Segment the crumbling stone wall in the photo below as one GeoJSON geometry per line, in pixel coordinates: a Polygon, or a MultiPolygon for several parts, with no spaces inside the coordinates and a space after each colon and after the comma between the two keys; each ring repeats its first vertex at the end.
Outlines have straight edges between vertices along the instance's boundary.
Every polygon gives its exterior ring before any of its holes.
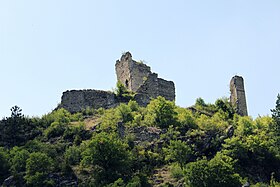
{"type": "Polygon", "coordinates": [[[137,93],[145,94],[149,96],[151,98],[157,98],[155,97],[159,96],[158,89],[158,75],[154,73],[151,73],[143,83],[141,86],[137,91],[137,93]]]}
{"type": "Polygon", "coordinates": [[[127,52],[122,55],[121,59],[116,61],[116,66],[115,64],[116,70],[117,78],[122,84],[126,86],[127,89],[133,92],[142,94],[142,96],[146,94],[150,98],[155,98],[159,96],[162,96],[169,100],[174,101],[175,99],[175,84],[171,81],[167,81],[158,77],[157,73],[152,73],[150,67],[142,63],[134,61],[132,57],[131,53],[127,52]]]}
{"type": "Polygon", "coordinates": [[[115,107],[118,103],[118,101],[114,93],[105,91],[97,90],[73,90],[69,91],[63,92],[63,94],[60,108],[64,108],[67,110],[72,113],[79,112],[88,107],[92,108],[92,107],[97,109],[101,107],[104,108],[110,108],[115,107]]]}
{"type": "Polygon", "coordinates": [[[167,81],[163,79],[159,78],[158,79],[158,95],[165,97],[168,100],[175,100],[175,87],[174,82],[171,81],[167,81]]]}
{"type": "MultiPolygon", "coordinates": [[[[155,98],[159,96],[162,96],[169,100],[175,100],[175,87],[173,82],[158,78],[158,76],[156,73],[152,73],[150,67],[143,63],[137,62],[132,59],[132,55],[128,52],[123,54],[120,60],[117,60],[115,66],[116,70],[117,78],[127,89],[135,93],[136,93],[134,99],[140,106],[147,106],[152,98],[155,98]]],[[[114,93],[106,91],[96,90],[91,89],[89,90],[73,90],[64,92],[62,96],[61,103],[59,107],[67,109],[71,113],[79,112],[88,107],[97,109],[101,107],[106,109],[114,107],[122,103],[126,103],[128,102],[127,98],[121,97],[117,97],[114,93]]]]}
{"type": "Polygon", "coordinates": [[[117,80],[121,82],[122,84],[126,86],[127,89],[133,92],[137,92],[139,88],[143,83],[145,80],[151,73],[150,67],[141,62],[137,62],[132,59],[132,55],[128,52],[124,54],[123,54],[120,60],[117,60],[115,66],[117,76],[117,80]]]}
{"type": "Polygon", "coordinates": [[[245,94],[244,81],[242,77],[240,76],[235,76],[231,79],[230,84],[230,93],[231,91],[230,101],[233,105],[234,106],[236,107],[237,113],[241,115],[242,116],[247,116],[248,114],[247,109],[246,98],[245,94]]]}

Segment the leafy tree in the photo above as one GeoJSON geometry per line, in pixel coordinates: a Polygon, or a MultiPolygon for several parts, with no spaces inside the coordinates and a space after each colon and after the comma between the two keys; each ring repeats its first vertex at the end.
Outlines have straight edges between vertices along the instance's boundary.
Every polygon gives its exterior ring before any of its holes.
{"type": "Polygon", "coordinates": [[[233,118],[235,111],[233,107],[227,98],[222,98],[224,99],[218,99],[215,103],[216,107],[217,105],[218,110],[220,110],[226,113],[227,113],[228,117],[228,119],[233,119],[233,118]]]}
{"type": "Polygon", "coordinates": [[[130,121],[133,120],[132,111],[130,107],[127,105],[122,103],[115,109],[117,110],[116,113],[120,118],[122,121],[123,122],[125,123],[130,121]]]}
{"type": "Polygon", "coordinates": [[[279,93],[277,97],[275,109],[273,109],[271,110],[272,114],[272,117],[275,122],[274,129],[273,129],[275,133],[277,140],[278,146],[280,146],[280,95],[279,93]]]}
{"type": "Polygon", "coordinates": [[[65,153],[65,158],[66,162],[70,164],[71,165],[79,164],[79,163],[81,159],[81,149],[80,151],[79,147],[75,146],[72,146],[68,148],[65,153]]]}
{"type": "Polygon", "coordinates": [[[238,172],[244,177],[250,177],[251,180],[257,182],[260,178],[264,181],[268,182],[270,179],[272,173],[274,173],[277,180],[280,180],[280,175],[279,168],[280,168],[279,150],[275,144],[275,140],[271,136],[269,132],[264,129],[270,130],[268,126],[261,123],[266,121],[269,122],[266,116],[265,118],[256,120],[258,125],[254,125],[254,129],[249,131],[249,134],[241,134],[238,136],[226,140],[222,150],[223,154],[227,155],[231,157],[236,160],[235,167],[238,172]]]}
{"type": "Polygon", "coordinates": [[[29,157],[30,153],[26,150],[22,148],[17,147],[13,147],[13,148],[10,152],[10,156],[12,157],[10,160],[11,166],[10,170],[13,176],[14,176],[14,181],[15,179],[16,186],[24,186],[25,183],[24,178],[24,174],[26,170],[26,162],[29,157]]]}
{"type": "Polygon", "coordinates": [[[50,138],[59,137],[57,136],[62,136],[67,127],[68,126],[64,123],[54,122],[50,125],[51,126],[47,128],[44,133],[45,135],[48,139],[50,138]]]}
{"type": "Polygon", "coordinates": [[[131,159],[131,153],[127,149],[128,145],[117,138],[117,136],[112,134],[100,133],[101,134],[96,134],[93,138],[89,143],[86,149],[82,154],[82,165],[86,166],[90,166],[95,167],[94,176],[96,183],[102,185],[114,182],[116,180],[121,177],[123,177],[130,174],[131,159]]]}
{"type": "Polygon", "coordinates": [[[234,161],[230,157],[223,155],[219,152],[214,158],[209,161],[205,159],[204,159],[194,162],[187,164],[185,171],[185,179],[187,184],[191,187],[225,187],[223,186],[234,187],[239,186],[241,185],[240,180],[240,176],[234,171],[233,164],[234,161]]]}
{"type": "Polygon", "coordinates": [[[180,140],[172,140],[171,139],[170,144],[166,150],[165,148],[166,158],[168,160],[177,161],[182,169],[188,161],[189,162],[193,153],[192,154],[192,150],[190,146],[180,140]]]}
{"type": "Polygon", "coordinates": [[[161,128],[168,128],[168,126],[177,124],[177,113],[175,110],[175,103],[171,101],[166,100],[164,97],[159,96],[157,99],[153,99],[149,104],[147,107],[148,114],[145,117],[150,124],[151,125],[159,126],[161,128]]]}
{"type": "Polygon", "coordinates": [[[119,80],[117,83],[116,95],[122,97],[123,95],[128,93],[127,89],[119,80]]]}
{"type": "Polygon", "coordinates": [[[84,140],[90,139],[91,135],[89,131],[86,130],[85,125],[85,124],[80,122],[80,124],[78,125],[73,126],[69,125],[67,126],[65,132],[64,130],[63,137],[64,139],[72,142],[76,145],[78,145],[84,140]]]}
{"type": "Polygon", "coordinates": [[[53,164],[53,160],[45,154],[44,153],[36,152],[35,153],[31,153],[29,158],[27,159],[26,164],[26,174],[25,178],[28,185],[33,186],[39,186],[37,187],[44,186],[53,186],[53,181],[51,181],[48,177],[52,170],[53,164]]]}
{"type": "Polygon", "coordinates": [[[105,186],[107,187],[125,187],[126,186],[122,178],[119,178],[119,179],[112,183],[108,185],[105,186]]]}
{"type": "Polygon", "coordinates": [[[9,157],[8,152],[2,147],[0,147],[0,184],[2,183],[5,178],[9,176],[9,166],[10,168],[8,159],[9,157]]]}
{"type": "Polygon", "coordinates": [[[25,149],[19,150],[17,149],[14,153],[14,155],[11,160],[10,163],[11,161],[11,169],[12,173],[16,174],[17,173],[24,172],[26,168],[26,161],[29,157],[30,153],[26,150],[25,149]]]}
{"type": "Polygon", "coordinates": [[[138,111],[140,107],[139,108],[139,104],[135,101],[131,100],[128,102],[128,105],[132,112],[134,112],[138,111]]]}
{"type": "Polygon", "coordinates": [[[187,109],[178,107],[175,110],[177,113],[178,128],[181,133],[181,135],[185,135],[186,132],[191,129],[197,129],[197,125],[195,121],[195,119],[191,111],[187,109]]]}
{"type": "Polygon", "coordinates": [[[196,99],[195,106],[199,106],[206,107],[207,105],[204,100],[200,97],[196,99]]]}

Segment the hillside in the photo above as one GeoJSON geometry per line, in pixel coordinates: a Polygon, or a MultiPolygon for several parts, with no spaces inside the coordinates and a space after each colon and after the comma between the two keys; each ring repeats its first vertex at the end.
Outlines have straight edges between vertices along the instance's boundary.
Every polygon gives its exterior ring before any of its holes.
{"type": "Polygon", "coordinates": [[[236,114],[228,99],[219,99],[213,104],[207,104],[200,97],[191,108],[182,108],[177,106],[172,102],[160,97],[153,99],[147,107],[141,107],[134,101],[109,109],[97,109],[89,108],[78,113],[70,113],[62,108],[38,118],[25,117],[19,107],[13,107],[11,117],[4,118],[0,122],[0,182],[5,186],[136,186],[239,186],[251,184],[251,186],[279,186],[280,176],[280,152],[279,148],[280,138],[279,130],[280,120],[280,97],[278,96],[276,108],[272,112],[273,117],[265,116],[254,119],[236,114]]]}

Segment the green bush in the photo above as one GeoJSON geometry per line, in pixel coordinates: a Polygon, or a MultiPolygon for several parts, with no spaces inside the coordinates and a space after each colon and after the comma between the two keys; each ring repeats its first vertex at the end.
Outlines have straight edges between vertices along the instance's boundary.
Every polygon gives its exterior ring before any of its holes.
{"type": "Polygon", "coordinates": [[[128,150],[128,145],[117,138],[117,136],[113,134],[101,133],[95,135],[89,143],[86,149],[82,154],[82,160],[81,164],[84,166],[91,166],[95,168],[94,175],[95,180],[97,184],[101,184],[103,185],[108,184],[113,182],[119,178],[131,174],[130,170],[131,164],[132,159],[131,154],[128,150]]]}
{"type": "Polygon", "coordinates": [[[2,183],[5,178],[9,176],[9,168],[10,168],[8,159],[9,157],[8,152],[2,147],[0,147],[0,183],[2,183]]]}
{"type": "Polygon", "coordinates": [[[171,165],[170,168],[171,176],[176,179],[179,180],[183,178],[184,176],[183,170],[181,166],[177,163],[175,163],[171,165]]]}
{"type": "Polygon", "coordinates": [[[187,164],[185,171],[185,182],[191,187],[225,187],[223,186],[232,187],[241,186],[240,177],[237,173],[236,174],[233,167],[233,163],[234,161],[230,157],[220,154],[222,153],[218,153],[214,158],[209,161],[205,159],[204,159],[194,162],[187,164]]]}
{"type": "Polygon", "coordinates": [[[175,103],[170,101],[168,101],[163,97],[159,96],[157,99],[153,99],[149,104],[147,107],[147,114],[145,117],[146,123],[149,125],[158,126],[161,128],[167,128],[172,125],[175,126],[177,125],[177,113],[175,110],[175,103]]]}
{"type": "Polygon", "coordinates": [[[56,137],[61,136],[63,135],[65,130],[66,130],[67,126],[66,124],[57,122],[53,122],[44,132],[45,136],[49,139],[49,138],[53,138],[56,137]]]}
{"type": "Polygon", "coordinates": [[[171,139],[170,144],[166,150],[165,148],[166,159],[168,160],[177,162],[180,166],[182,169],[186,163],[189,162],[193,154],[193,152],[190,146],[180,140],[172,140],[171,139]]]}
{"type": "Polygon", "coordinates": [[[67,149],[66,150],[64,157],[65,157],[66,163],[70,164],[71,165],[76,165],[80,163],[81,157],[81,151],[79,147],[75,146],[72,146],[67,149]]]}
{"type": "Polygon", "coordinates": [[[116,114],[122,121],[123,122],[125,123],[133,120],[132,112],[131,108],[127,105],[122,103],[116,108],[116,114]]]}
{"type": "Polygon", "coordinates": [[[53,162],[53,160],[45,154],[43,153],[35,152],[37,153],[31,153],[29,158],[27,159],[26,164],[26,174],[25,178],[28,185],[33,186],[39,187],[42,186],[53,186],[53,181],[51,181],[48,177],[52,170],[53,162]]]}

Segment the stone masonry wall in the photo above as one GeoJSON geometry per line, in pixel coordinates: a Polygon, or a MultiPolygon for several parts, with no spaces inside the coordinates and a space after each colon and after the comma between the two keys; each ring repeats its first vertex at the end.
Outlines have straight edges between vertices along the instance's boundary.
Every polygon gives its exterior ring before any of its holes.
{"type": "Polygon", "coordinates": [[[121,59],[116,61],[116,72],[118,80],[129,90],[136,93],[140,93],[142,98],[144,97],[143,94],[146,94],[150,98],[155,98],[159,96],[162,96],[169,100],[174,101],[175,99],[175,84],[171,81],[167,81],[163,79],[159,78],[157,74],[151,72],[151,68],[145,64],[138,62],[134,61],[131,54],[128,52],[122,55],[121,59]]]}
{"type": "MultiPolygon", "coordinates": [[[[155,98],[159,96],[162,96],[171,101],[175,100],[175,87],[173,81],[167,81],[158,77],[157,73],[152,73],[150,67],[143,63],[137,62],[132,59],[132,55],[128,52],[124,53],[121,58],[122,59],[116,61],[115,67],[116,69],[117,79],[130,91],[134,92],[135,94],[134,100],[141,106],[147,106],[152,98],[155,98]]],[[[73,90],[64,92],[62,96],[61,103],[59,107],[67,109],[71,113],[79,112],[88,107],[97,109],[101,107],[106,109],[114,107],[122,103],[128,103],[127,98],[123,97],[118,97],[112,92],[91,89],[89,90],[73,90]]]]}
{"type": "Polygon", "coordinates": [[[131,54],[128,52],[123,55],[122,55],[121,59],[116,61],[115,67],[118,81],[119,81],[124,85],[128,88],[127,89],[133,92],[136,92],[143,83],[144,79],[150,75],[151,73],[150,67],[146,65],[143,63],[137,62],[133,60],[131,54]]]}
{"type": "Polygon", "coordinates": [[[97,109],[101,107],[104,108],[110,108],[116,106],[118,103],[117,99],[114,94],[115,93],[98,90],[70,90],[72,91],[67,91],[63,93],[62,99],[60,107],[64,108],[70,112],[72,113],[79,112],[88,107],[92,108],[92,107],[97,109]]]}
{"type": "Polygon", "coordinates": [[[167,81],[163,79],[159,78],[158,79],[158,95],[162,96],[168,100],[172,100],[171,101],[175,100],[175,87],[174,82],[170,81],[167,81]]]}
{"type": "Polygon", "coordinates": [[[231,79],[230,84],[230,92],[231,90],[230,102],[234,105],[232,106],[236,106],[237,113],[241,115],[242,116],[247,116],[248,114],[247,109],[246,98],[245,94],[244,81],[242,77],[240,76],[235,76],[231,79]]]}
{"type": "Polygon", "coordinates": [[[137,93],[144,94],[148,95],[150,98],[157,98],[155,97],[159,96],[158,91],[158,75],[154,73],[152,74],[151,74],[147,77],[146,82],[145,80],[139,89],[138,89],[137,93]]]}

